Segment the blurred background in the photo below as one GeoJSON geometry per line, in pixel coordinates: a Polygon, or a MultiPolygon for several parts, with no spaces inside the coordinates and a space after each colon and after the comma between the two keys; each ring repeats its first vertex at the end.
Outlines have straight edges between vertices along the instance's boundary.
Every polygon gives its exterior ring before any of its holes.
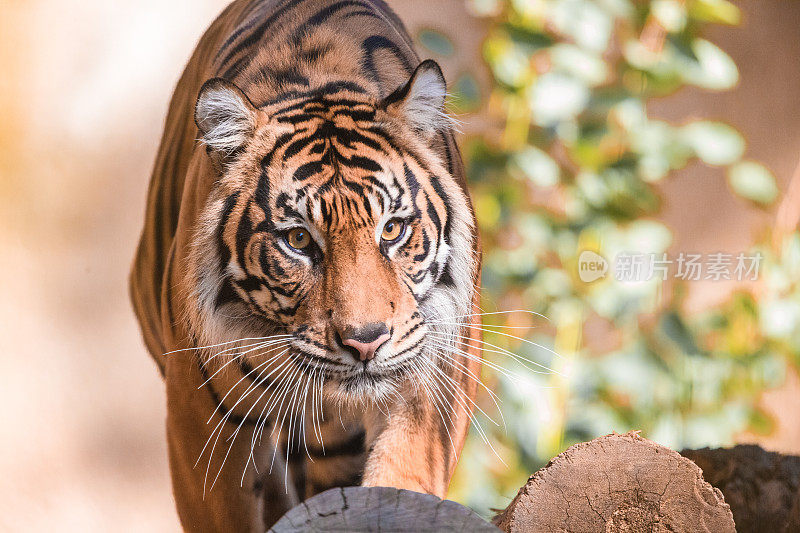
{"type": "MultiPolygon", "coordinates": [[[[800,236],[795,232],[800,214],[800,3],[787,0],[540,0],[391,0],[412,31],[421,55],[442,63],[452,91],[451,109],[463,122],[461,142],[484,241],[483,308],[488,312],[486,341],[493,344],[482,379],[499,396],[498,408],[487,393],[453,482],[450,496],[488,517],[491,507],[505,507],[530,474],[571,444],[614,431],[641,430],[643,435],[676,449],[755,442],[770,450],[800,454],[800,236]],[[659,275],[627,276],[620,269],[622,253],[671,261],[659,275]],[[581,278],[579,256],[588,250],[608,260],[607,274],[590,283],[581,278]],[[680,279],[678,257],[700,254],[703,270],[698,279],[680,279]],[[737,277],[734,270],[738,256],[759,257],[759,272],[737,277]],[[730,259],[730,275],[709,275],[714,254],[730,259]]],[[[112,2],[65,0],[8,0],[1,6],[0,95],[0,389],[4,395],[0,438],[0,530],[177,531],[166,460],[163,383],[144,348],[128,302],[126,277],[142,222],[146,188],[171,91],[200,34],[228,2],[217,0],[112,2]]]]}

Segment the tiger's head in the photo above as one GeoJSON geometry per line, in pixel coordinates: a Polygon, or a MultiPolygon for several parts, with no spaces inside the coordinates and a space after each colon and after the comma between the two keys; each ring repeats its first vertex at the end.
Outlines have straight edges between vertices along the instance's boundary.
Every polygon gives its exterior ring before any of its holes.
{"type": "Polygon", "coordinates": [[[207,345],[280,333],[287,336],[288,349],[284,355],[303,368],[322,370],[333,391],[345,398],[381,398],[392,392],[419,367],[419,358],[428,357],[427,338],[432,330],[456,333],[457,324],[470,312],[477,266],[474,219],[467,195],[455,177],[448,172],[441,142],[450,123],[444,111],[446,85],[438,64],[429,60],[420,64],[410,78],[388,97],[379,99],[352,80],[332,81],[308,91],[294,91],[258,107],[233,83],[217,78],[204,83],[197,100],[195,120],[209,156],[216,161],[220,176],[204,209],[190,255],[190,276],[194,291],[189,320],[192,332],[207,345]]]}

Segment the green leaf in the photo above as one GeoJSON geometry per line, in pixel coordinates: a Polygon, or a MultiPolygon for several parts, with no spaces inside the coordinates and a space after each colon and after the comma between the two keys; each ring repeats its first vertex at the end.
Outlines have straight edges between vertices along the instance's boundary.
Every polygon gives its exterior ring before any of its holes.
{"type": "Polygon", "coordinates": [[[524,49],[528,54],[532,54],[553,44],[553,39],[544,33],[535,30],[530,28],[505,23],[502,27],[505,31],[512,42],[524,49]]]}
{"type": "Polygon", "coordinates": [[[612,168],[608,168],[600,174],[588,172],[583,172],[578,175],[576,181],[579,193],[592,208],[618,220],[627,220],[634,219],[657,210],[659,203],[659,199],[648,185],[637,178],[633,172],[612,168]]]}
{"type": "Polygon", "coordinates": [[[589,101],[590,94],[588,88],[581,82],[573,77],[558,73],[548,73],[541,76],[531,88],[529,96],[535,122],[543,126],[551,126],[558,122],[574,117],[581,112],[589,101]]]}
{"type": "Polygon", "coordinates": [[[722,122],[702,121],[696,121],[681,128],[681,139],[693,150],[696,155],[706,163],[714,166],[731,164],[738,160],[744,152],[745,142],[743,138],[735,128],[722,122]]]}
{"type": "Polygon", "coordinates": [[[775,178],[771,172],[761,164],[751,161],[743,161],[729,168],[728,173],[728,180],[735,193],[744,198],[765,205],[771,204],[777,197],[779,192],[775,178]]]}
{"type": "Polygon", "coordinates": [[[515,88],[523,86],[529,78],[530,73],[529,58],[523,50],[512,42],[506,39],[499,38],[487,39],[484,49],[484,54],[497,81],[507,86],[515,88]]]}
{"type": "Polygon", "coordinates": [[[661,328],[664,333],[684,354],[691,355],[696,355],[701,353],[691,333],[680,316],[673,311],[669,311],[662,317],[661,324],[661,328]]]}
{"type": "Polygon", "coordinates": [[[775,420],[766,412],[759,407],[755,407],[750,413],[748,429],[757,434],[765,436],[770,434],[774,431],[776,424],[775,420]]]}
{"type": "Polygon", "coordinates": [[[464,73],[458,77],[451,87],[452,95],[450,100],[456,112],[467,112],[475,110],[481,104],[481,93],[479,83],[472,74],[468,73],[464,73]]]}
{"type": "Polygon", "coordinates": [[[515,166],[522,171],[523,174],[535,184],[542,187],[552,187],[559,183],[560,175],[560,169],[554,160],[547,154],[543,151],[531,145],[513,156],[512,160],[515,166]]]}
{"type": "Polygon", "coordinates": [[[689,5],[689,15],[692,19],[708,22],[732,25],[738,25],[741,20],[741,13],[738,7],[726,0],[694,0],[689,5]]]}
{"type": "Polygon", "coordinates": [[[606,49],[612,33],[614,22],[610,14],[604,11],[595,1],[583,0],[555,0],[550,8],[551,20],[557,31],[572,38],[580,46],[593,51],[599,52],[606,49]]]}
{"type": "Polygon", "coordinates": [[[761,304],[761,315],[760,319],[761,330],[767,335],[774,338],[784,338],[788,337],[798,330],[800,323],[800,303],[791,298],[786,299],[768,300],[761,304]]]}
{"type": "Polygon", "coordinates": [[[596,86],[605,82],[609,74],[607,65],[599,55],[586,51],[579,47],[566,43],[561,43],[552,47],[550,51],[550,57],[555,67],[581,80],[590,86],[596,86]]]}
{"type": "Polygon", "coordinates": [[[651,7],[651,11],[665,29],[670,32],[679,32],[685,27],[686,21],[686,11],[683,3],[676,0],[653,0],[651,7]]]}
{"type": "Polygon", "coordinates": [[[434,53],[443,56],[450,56],[455,52],[455,47],[449,37],[436,30],[430,29],[423,29],[418,32],[417,38],[420,44],[434,53]]]}
{"type": "Polygon", "coordinates": [[[492,196],[486,195],[481,195],[475,199],[475,207],[476,215],[479,221],[488,228],[496,225],[499,221],[502,209],[500,204],[497,199],[492,196]]]}
{"type": "Polygon", "coordinates": [[[707,89],[718,90],[730,89],[735,86],[738,81],[738,70],[733,60],[717,46],[706,40],[697,38],[693,41],[691,46],[697,62],[687,62],[682,71],[683,79],[688,83],[707,89]]]}

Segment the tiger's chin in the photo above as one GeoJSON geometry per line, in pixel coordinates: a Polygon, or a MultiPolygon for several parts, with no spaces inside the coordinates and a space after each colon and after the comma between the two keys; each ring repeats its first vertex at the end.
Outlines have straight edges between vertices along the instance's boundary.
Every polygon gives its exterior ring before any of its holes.
{"type": "Polygon", "coordinates": [[[367,367],[356,369],[344,376],[338,377],[332,391],[333,396],[342,403],[362,405],[366,403],[384,404],[400,397],[399,393],[403,383],[408,379],[408,371],[402,368],[393,370],[389,373],[367,367]]]}

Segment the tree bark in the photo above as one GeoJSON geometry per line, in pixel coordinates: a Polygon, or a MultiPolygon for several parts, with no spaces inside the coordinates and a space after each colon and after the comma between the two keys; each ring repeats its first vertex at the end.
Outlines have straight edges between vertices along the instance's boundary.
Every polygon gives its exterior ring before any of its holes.
{"type": "Polygon", "coordinates": [[[498,532],[497,528],[484,520],[470,509],[452,501],[440,499],[432,495],[386,487],[348,487],[331,489],[309,499],[292,509],[277,522],[270,531],[276,533],[319,531],[371,532],[376,531],[407,532],[439,532],[443,531],[487,533],[498,532]]]}
{"type": "Polygon", "coordinates": [[[800,531],[800,457],[768,452],[755,445],[740,445],[730,449],[715,449],[683,450],[682,455],[694,461],[702,470],[709,483],[722,491],[736,521],[737,528],[740,533],[759,532],[769,533],[794,532],[800,531]]]}

